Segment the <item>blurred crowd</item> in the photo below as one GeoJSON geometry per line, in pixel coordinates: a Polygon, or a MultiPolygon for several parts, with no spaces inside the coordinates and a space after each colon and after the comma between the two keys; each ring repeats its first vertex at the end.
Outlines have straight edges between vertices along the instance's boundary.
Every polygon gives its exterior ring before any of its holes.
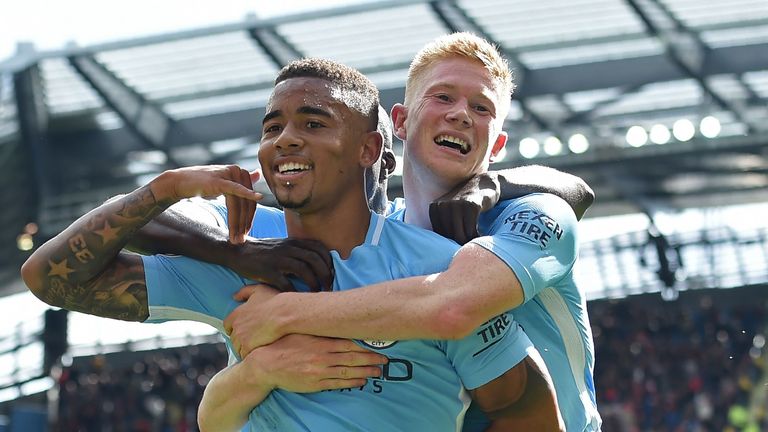
{"type": "Polygon", "coordinates": [[[718,431],[767,431],[765,392],[765,361],[764,352],[766,324],[765,295],[761,300],[748,298],[740,304],[725,305],[717,296],[703,295],[694,301],[682,302],[651,301],[646,304],[624,301],[591,303],[589,307],[596,347],[596,385],[599,408],[604,420],[604,430],[608,432],[619,431],[635,432],[658,431],[703,432],[718,431]]]}
{"type": "Polygon", "coordinates": [[[212,346],[194,346],[183,348],[150,352],[137,360],[128,363],[123,359],[117,360],[114,355],[92,357],[88,362],[77,364],[64,369],[59,379],[60,387],[58,404],[59,408],[55,431],[64,432],[185,432],[197,430],[196,412],[205,386],[217,371],[226,367],[227,358],[223,343],[212,346]]]}
{"type": "MultiPolygon", "coordinates": [[[[710,295],[702,295],[691,301],[663,302],[656,297],[644,301],[626,300],[593,302],[589,305],[596,346],[596,381],[598,401],[606,432],[636,432],[661,431],[686,432],[737,431],[754,432],[767,431],[764,366],[766,310],[764,301],[749,301],[729,305],[710,295]]],[[[214,374],[226,365],[226,353],[222,344],[149,352],[138,360],[117,362],[113,357],[97,356],[64,369],[60,379],[58,431],[143,432],[184,432],[196,430],[196,412],[204,387],[214,374]]]]}

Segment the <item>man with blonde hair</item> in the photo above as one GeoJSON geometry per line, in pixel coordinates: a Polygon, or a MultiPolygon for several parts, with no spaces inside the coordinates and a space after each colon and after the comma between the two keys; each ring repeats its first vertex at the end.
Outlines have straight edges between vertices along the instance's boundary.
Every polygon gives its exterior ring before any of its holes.
{"type": "MultiPolygon", "coordinates": [[[[448,269],[441,273],[382,283],[342,293],[278,293],[266,286],[249,287],[249,302],[235,310],[225,322],[239,351],[244,353],[288,334],[297,333],[336,337],[396,340],[417,338],[452,339],[464,337],[484,325],[478,334],[490,339],[500,324],[491,318],[508,311],[524,328],[543,358],[554,382],[560,411],[568,431],[600,431],[601,420],[597,410],[593,379],[594,351],[584,292],[576,285],[573,273],[578,247],[575,213],[562,199],[550,194],[533,194],[496,203],[492,194],[479,200],[478,207],[483,210],[477,225],[436,217],[436,208],[453,206],[454,198],[467,195],[462,183],[488,172],[489,162],[506,145],[507,135],[502,129],[513,87],[507,64],[493,45],[469,33],[456,33],[433,40],[416,57],[408,74],[405,102],[392,108],[395,135],[404,141],[403,200],[397,200],[391,216],[438,232],[449,231],[463,233],[468,241],[455,255],[448,269]]],[[[488,424],[478,412],[470,413],[464,430],[478,430],[488,424]]]]}
{"type": "MultiPolygon", "coordinates": [[[[285,211],[284,221],[292,237],[317,239],[334,251],[334,290],[345,290],[369,283],[437,272],[447,266],[459,245],[436,234],[371,212],[365,191],[365,171],[381,157],[381,136],[377,130],[378,89],[358,71],[326,59],[304,59],[293,62],[280,71],[263,120],[259,157],[264,177],[285,211]]],[[[503,313],[491,339],[477,332],[459,340],[357,341],[335,341],[353,367],[330,365],[332,388],[347,387],[354,377],[355,388],[322,392],[274,387],[283,380],[263,372],[219,375],[234,377],[221,405],[229,415],[213,419],[201,416],[201,430],[236,430],[250,417],[251,426],[260,430],[459,430],[471,396],[494,418],[492,426],[501,431],[521,424],[506,407],[522,399],[527,409],[541,414],[530,425],[540,431],[560,430],[556,399],[540,369],[529,372],[524,360],[537,353],[517,323],[503,313]]],[[[138,256],[120,251],[134,232],[177,200],[199,194],[206,196],[226,194],[252,203],[262,198],[248,188],[255,176],[233,165],[167,170],[145,186],[94,209],[35,251],[21,270],[25,281],[36,296],[53,305],[107,317],[154,322],[187,319],[210,323],[221,330],[222,319],[237,305],[231,296],[249,281],[226,268],[178,256],[138,256]]],[[[258,354],[255,349],[242,363],[253,366],[249,359],[258,354]]],[[[226,372],[242,370],[236,364],[226,372]]]]}

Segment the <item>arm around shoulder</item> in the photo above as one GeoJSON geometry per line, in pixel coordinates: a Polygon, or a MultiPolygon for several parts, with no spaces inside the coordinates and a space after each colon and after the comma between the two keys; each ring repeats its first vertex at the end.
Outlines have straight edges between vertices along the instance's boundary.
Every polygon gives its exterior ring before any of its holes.
{"type": "Polygon", "coordinates": [[[524,293],[519,280],[507,264],[491,252],[473,243],[469,243],[461,248],[452,261],[447,270],[435,276],[432,281],[434,294],[431,302],[426,304],[434,317],[431,321],[434,331],[441,339],[460,339],[470,334],[484,322],[493,317],[516,307],[524,302],[524,293]]]}
{"type": "Polygon", "coordinates": [[[557,196],[566,201],[576,214],[577,219],[581,219],[587,210],[594,202],[595,194],[589,185],[581,178],[574,175],[551,168],[537,165],[532,165],[488,172],[488,176],[495,176],[499,184],[501,200],[510,199],[533,193],[549,193],[557,196]]]}

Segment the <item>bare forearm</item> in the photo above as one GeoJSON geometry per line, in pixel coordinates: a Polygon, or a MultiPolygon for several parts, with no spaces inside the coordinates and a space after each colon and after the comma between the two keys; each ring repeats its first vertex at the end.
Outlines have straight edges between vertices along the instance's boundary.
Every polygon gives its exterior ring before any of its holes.
{"type": "Polygon", "coordinates": [[[250,411],[267,397],[271,390],[262,386],[249,384],[250,378],[244,379],[240,369],[244,368],[242,362],[228,367],[216,374],[206,387],[198,411],[198,421],[201,432],[213,431],[218,432],[238,431],[247,422],[250,411]]]}
{"type": "Polygon", "coordinates": [[[272,315],[278,321],[279,333],[304,333],[325,336],[361,339],[456,339],[464,337],[487,320],[522,303],[522,290],[513,272],[500,259],[478,246],[464,246],[454,259],[449,269],[442,273],[381,283],[362,288],[340,292],[308,294],[290,293],[279,294],[268,302],[276,302],[270,307],[272,315]],[[484,271],[479,273],[475,271],[482,264],[484,271]]]}
{"type": "Polygon", "coordinates": [[[40,247],[27,261],[22,268],[22,276],[32,292],[45,302],[68,309],[120,319],[139,320],[146,317],[146,290],[142,262],[134,256],[118,255],[134,232],[169,205],[156,200],[149,186],[145,186],[119,199],[106,203],[78,219],[64,231],[40,247]]]}
{"type": "Polygon", "coordinates": [[[216,264],[225,265],[229,262],[229,257],[233,246],[228,240],[228,233],[225,229],[213,225],[207,221],[202,221],[188,216],[184,213],[176,210],[176,206],[172,206],[157,216],[134,234],[131,240],[125,247],[129,250],[146,255],[153,254],[170,254],[181,255],[216,264]]]}
{"type": "Polygon", "coordinates": [[[579,177],[547,167],[533,165],[497,171],[488,172],[487,176],[495,177],[499,184],[500,200],[516,198],[531,193],[550,193],[558,196],[566,201],[576,213],[577,218],[581,218],[594,201],[594,191],[579,177]]]}

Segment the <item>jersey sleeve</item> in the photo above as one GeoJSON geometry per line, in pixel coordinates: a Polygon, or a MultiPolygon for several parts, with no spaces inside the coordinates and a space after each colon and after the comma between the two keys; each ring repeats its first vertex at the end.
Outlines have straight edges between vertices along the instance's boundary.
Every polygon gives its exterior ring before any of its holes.
{"type": "Polygon", "coordinates": [[[475,238],[472,242],[490,251],[507,264],[519,280],[524,291],[525,301],[530,300],[542,290],[555,284],[572,271],[577,255],[576,217],[567,203],[558,197],[547,194],[534,194],[508,201],[502,204],[506,206],[489,226],[485,236],[475,238]]]}
{"type": "Polygon", "coordinates": [[[207,323],[220,330],[223,319],[239,304],[231,297],[243,286],[252,282],[223,267],[180,256],[155,255],[142,257],[147,285],[149,309],[149,318],[144,322],[161,322],[173,320],[189,320],[207,323]]]}
{"type": "Polygon", "coordinates": [[[470,390],[475,389],[497,378],[519,363],[527,356],[529,351],[535,349],[532,343],[521,327],[513,318],[512,314],[508,312],[499,315],[484,323],[470,335],[462,339],[451,341],[441,341],[444,350],[466,388],[470,390]]]}

